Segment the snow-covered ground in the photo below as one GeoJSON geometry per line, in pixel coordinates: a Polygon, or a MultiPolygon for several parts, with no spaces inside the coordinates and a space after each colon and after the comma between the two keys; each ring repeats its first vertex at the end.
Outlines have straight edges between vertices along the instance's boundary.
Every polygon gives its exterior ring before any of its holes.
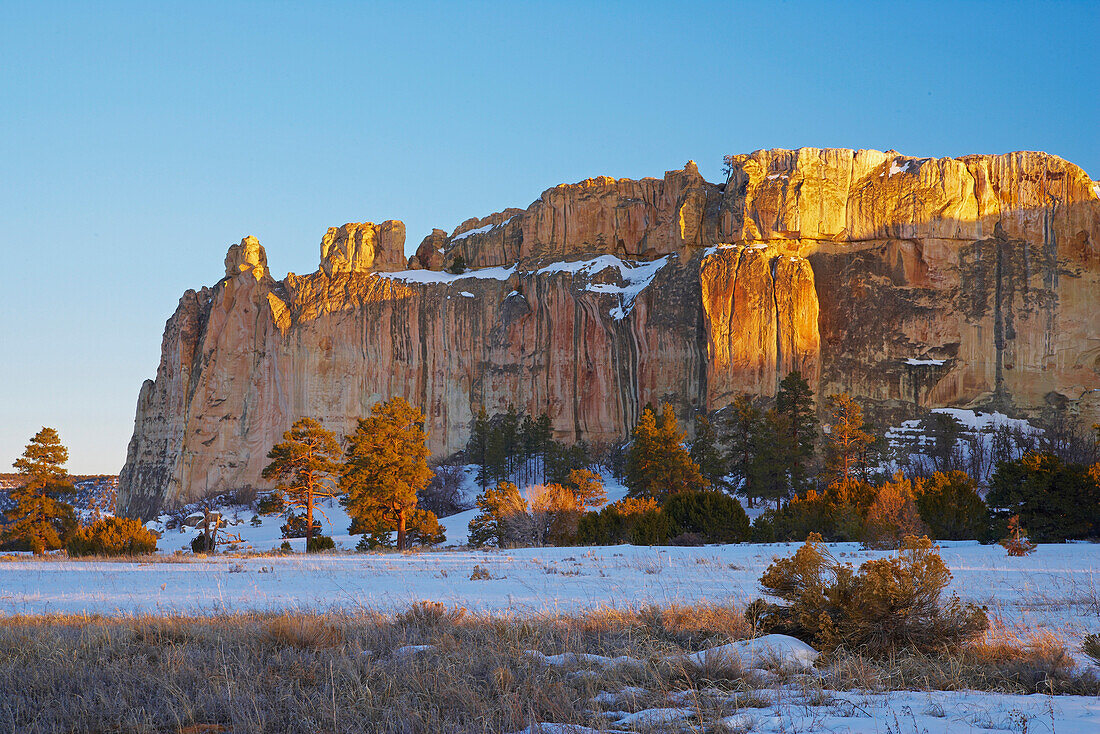
{"type": "MultiPolygon", "coordinates": [[[[441,550],[424,552],[195,558],[186,554],[176,562],[126,562],[17,560],[0,563],[0,611],[7,613],[69,613],[208,612],[250,609],[398,609],[418,600],[434,600],[478,610],[508,610],[521,613],[574,610],[602,606],[631,606],[704,601],[746,603],[759,595],[758,580],[772,560],[792,554],[798,544],[742,544],[700,547],[656,547],[534,548],[500,551],[441,550]],[[476,565],[488,571],[490,580],[470,580],[476,565]]],[[[941,553],[954,575],[953,587],[962,598],[984,604],[1011,623],[1055,629],[1073,638],[1100,630],[1100,544],[1041,545],[1031,557],[1009,558],[1001,547],[947,542],[941,553]]],[[[856,544],[832,544],[833,553],[856,565],[885,552],[863,550],[856,544]]]]}

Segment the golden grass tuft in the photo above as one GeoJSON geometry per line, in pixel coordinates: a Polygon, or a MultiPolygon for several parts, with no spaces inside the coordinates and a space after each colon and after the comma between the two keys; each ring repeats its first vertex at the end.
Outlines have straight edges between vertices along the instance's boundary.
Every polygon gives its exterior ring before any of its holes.
{"type": "Polygon", "coordinates": [[[344,641],[344,629],[330,621],[326,616],[299,614],[280,614],[262,623],[261,637],[266,641],[277,646],[309,650],[317,650],[339,647],[344,641]]]}

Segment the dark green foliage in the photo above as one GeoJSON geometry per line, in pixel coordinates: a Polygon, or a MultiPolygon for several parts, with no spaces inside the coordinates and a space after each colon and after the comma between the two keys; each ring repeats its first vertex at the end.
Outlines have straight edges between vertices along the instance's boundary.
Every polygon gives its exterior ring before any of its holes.
{"type": "Polygon", "coordinates": [[[143,526],[140,521],[122,517],[106,517],[95,521],[91,525],[76,529],[67,540],[65,547],[70,556],[95,555],[113,556],[150,554],[156,551],[157,541],[156,535],[143,526]]]}
{"type": "Polygon", "coordinates": [[[661,506],[661,510],[679,533],[690,533],[700,535],[707,543],[736,543],[748,540],[750,532],[750,523],[744,510],[737,500],[721,492],[710,490],[694,492],[683,492],[669,496],[661,506]]]}
{"type": "Polygon", "coordinates": [[[281,527],[282,535],[285,538],[301,538],[318,534],[322,531],[322,525],[320,520],[314,520],[312,533],[307,532],[307,525],[306,518],[302,515],[294,513],[287,516],[286,521],[281,527]]]}
{"type": "Polygon", "coordinates": [[[547,484],[568,484],[570,475],[573,471],[587,467],[590,463],[587,444],[583,441],[579,441],[570,446],[555,442],[549,442],[545,451],[543,482],[547,484]]]}
{"type": "Polygon", "coordinates": [[[939,472],[946,472],[958,468],[961,464],[961,456],[958,450],[958,442],[963,436],[964,432],[962,424],[953,416],[945,413],[934,412],[921,420],[921,425],[924,434],[931,439],[931,447],[921,447],[929,457],[935,470],[939,472]]]}
{"type": "Polygon", "coordinates": [[[474,420],[466,450],[467,460],[479,466],[477,480],[483,491],[501,481],[512,482],[522,486],[537,484],[565,483],[570,471],[587,467],[590,462],[587,446],[582,440],[571,446],[554,440],[549,416],[545,412],[535,417],[521,414],[510,405],[507,412],[490,417],[482,408],[474,420]]]}
{"type": "MultiPolygon", "coordinates": [[[[658,512],[658,505],[654,500],[626,498],[594,512],[588,512],[581,516],[578,526],[578,542],[583,545],[612,545],[632,542],[634,526],[645,513],[658,512]]],[[[647,523],[656,522],[650,518],[647,523]]]]}
{"type": "Polygon", "coordinates": [[[1011,516],[1018,515],[1020,523],[1028,528],[1031,541],[1048,542],[1100,537],[1100,465],[1068,464],[1053,456],[1044,454],[1032,454],[1016,460],[999,463],[991,481],[986,500],[997,522],[1003,527],[1011,516]]]}
{"type": "Polygon", "coordinates": [[[863,537],[865,519],[877,493],[876,488],[868,483],[853,479],[832,484],[820,492],[812,489],[793,499],[780,510],[769,511],[757,518],[758,536],[779,541],[787,540],[804,541],[810,533],[819,533],[830,541],[860,541],[863,537]]]}
{"type": "Polygon", "coordinates": [[[678,535],[680,531],[667,514],[658,509],[642,512],[634,518],[628,532],[628,539],[631,544],[649,546],[668,544],[672,537],[678,535]]]}
{"type": "Polygon", "coordinates": [[[711,487],[716,489],[726,487],[727,483],[725,478],[727,474],[726,462],[719,445],[719,438],[710,420],[704,415],[700,415],[696,421],[695,428],[695,436],[690,445],[689,455],[698,467],[701,474],[709,483],[711,487]]]}
{"type": "Polygon", "coordinates": [[[321,535],[317,534],[307,539],[306,546],[306,553],[316,553],[334,549],[335,545],[334,540],[329,536],[321,535]]]}
{"type": "Polygon", "coordinates": [[[815,457],[815,443],[818,432],[814,394],[799,371],[792,371],[781,381],[776,400],[776,413],[784,422],[783,443],[783,453],[789,472],[789,486],[796,493],[804,490],[810,481],[815,457]]]}
{"type": "Polygon", "coordinates": [[[671,406],[665,403],[659,420],[650,408],[646,408],[634,430],[633,439],[628,452],[625,483],[631,497],[660,499],[679,492],[705,489],[708,484],[684,447],[684,434],[680,432],[675,414],[671,406]]]}
{"type": "Polygon", "coordinates": [[[945,600],[943,594],[952,576],[929,539],[908,537],[896,556],[864,562],[858,571],[836,560],[822,543],[821,535],[813,534],[794,556],[774,562],[761,578],[761,586],[781,604],[758,600],[745,611],[750,621],[764,630],[788,633],[824,649],[843,647],[882,656],[900,648],[928,651],[957,646],[976,638],[989,626],[983,608],[960,602],[956,596],[945,600]]]}
{"type": "MultiPolygon", "coordinates": [[[[213,549],[207,534],[201,533],[193,538],[190,544],[193,553],[210,553],[213,549]]],[[[289,548],[289,544],[283,543],[286,544],[289,548]]]]}
{"type": "Polygon", "coordinates": [[[281,491],[276,490],[267,494],[260,499],[257,505],[257,512],[261,515],[272,515],[281,514],[285,508],[285,497],[281,491]]]}
{"type": "Polygon", "coordinates": [[[950,471],[945,473],[938,472],[916,483],[916,503],[922,519],[926,523],[933,538],[942,540],[987,539],[989,534],[989,511],[977,492],[977,483],[962,471],[950,471]]]}
{"type": "Polygon", "coordinates": [[[451,274],[461,274],[465,272],[467,268],[467,262],[462,253],[457,253],[452,263],[450,270],[451,274]]]}
{"type": "Polygon", "coordinates": [[[736,479],[747,499],[750,507],[754,507],[758,489],[762,481],[757,476],[761,467],[760,456],[764,439],[762,412],[754,406],[748,395],[738,395],[728,409],[725,421],[725,427],[728,446],[727,465],[730,472],[736,479]]]}

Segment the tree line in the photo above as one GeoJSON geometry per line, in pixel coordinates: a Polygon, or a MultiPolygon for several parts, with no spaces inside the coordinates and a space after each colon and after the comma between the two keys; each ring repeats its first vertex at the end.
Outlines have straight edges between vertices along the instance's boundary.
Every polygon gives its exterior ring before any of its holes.
{"type": "MultiPolygon", "coordinates": [[[[491,488],[485,484],[502,470],[480,466],[483,490],[477,501],[479,514],[469,525],[473,545],[635,543],[639,544],[803,540],[813,531],[830,540],[858,540],[874,546],[896,547],[906,535],[930,534],[937,538],[993,540],[1024,527],[1033,539],[1046,541],[1100,537],[1100,467],[1096,448],[1100,438],[1086,440],[1063,429],[1027,435],[1005,429],[992,434],[988,451],[981,436],[963,452],[964,428],[950,415],[934,414],[923,420],[928,462],[911,462],[890,477],[882,470],[888,456],[888,443],[867,424],[861,404],[846,394],[829,395],[824,402],[828,422],[819,425],[813,391],[799,373],[789,373],[772,403],[741,394],[723,411],[696,419],[694,440],[688,441],[671,406],[645,407],[619,460],[609,462],[628,489],[628,498],[602,508],[580,496],[574,484],[560,476],[522,492],[511,481],[500,480],[491,488]],[[751,508],[762,502],[765,508],[751,525],[737,495],[751,508]],[[961,468],[968,464],[977,468],[992,466],[985,477],[973,477],[961,468]],[[545,517],[546,533],[530,532],[535,514],[545,517]]],[[[496,463],[506,472],[524,464],[496,463]]],[[[517,425],[511,417],[502,425],[517,425]]]]}

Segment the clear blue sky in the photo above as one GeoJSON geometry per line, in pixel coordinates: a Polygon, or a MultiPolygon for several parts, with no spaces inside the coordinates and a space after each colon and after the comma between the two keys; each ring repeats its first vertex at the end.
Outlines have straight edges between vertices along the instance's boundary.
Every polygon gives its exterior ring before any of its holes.
{"type": "Polygon", "coordinates": [[[124,460],[140,383],[155,375],[163,326],[184,290],[217,281],[227,246],[250,233],[260,238],[275,276],[316,270],[320,237],[331,224],[397,218],[407,222],[409,251],[430,231],[511,206],[525,207],[547,187],[596,175],[657,176],[694,158],[707,178],[718,179],[723,154],[773,147],[823,146],[889,148],[924,157],[1037,148],[1061,155],[1100,178],[1100,6],[1096,3],[689,3],[349,3],[331,2],[49,3],[4,1],[0,8],[0,471],[5,471],[40,425],[55,426],[70,449],[73,472],[117,472],[124,460]]]}

